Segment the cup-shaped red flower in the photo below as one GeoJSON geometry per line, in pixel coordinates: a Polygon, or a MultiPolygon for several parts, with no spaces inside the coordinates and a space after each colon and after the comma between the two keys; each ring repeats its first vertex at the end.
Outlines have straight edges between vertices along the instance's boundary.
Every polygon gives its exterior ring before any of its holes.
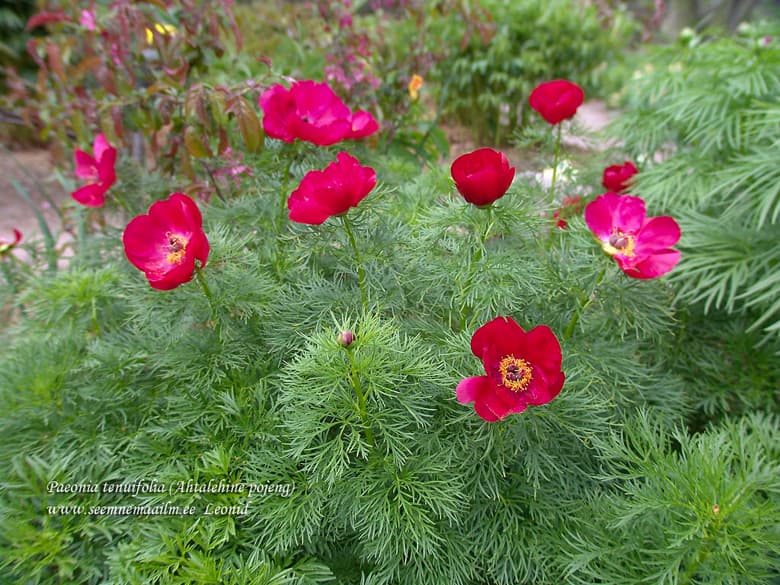
{"type": "Polygon", "coordinates": [[[613,257],[625,274],[633,278],[648,279],[659,277],[671,271],[680,259],[680,252],[670,248],[679,241],[681,234],[680,228],[671,216],[646,217],[645,201],[638,197],[613,193],[605,193],[587,205],[585,212],[585,220],[591,231],[600,242],[605,253],[613,257]]]}
{"type": "Polygon", "coordinates": [[[488,206],[504,195],[514,179],[516,169],[510,165],[504,153],[490,148],[481,148],[472,152],[461,155],[451,164],[451,174],[457,188],[466,201],[478,206],[488,206]]]}
{"type": "Polygon", "coordinates": [[[606,167],[603,172],[602,184],[609,192],[622,193],[626,192],[629,188],[631,179],[638,173],[637,167],[630,161],[625,161],[624,165],[614,165],[606,167]]]}
{"type": "Polygon", "coordinates": [[[356,139],[365,137],[378,130],[378,124],[371,114],[364,111],[352,112],[333,91],[328,84],[308,80],[294,82],[289,89],[277,84],[266,90],[259,99],[259,104],[264,113],[263,122],[264,129],[267,135],[289,143],[298,139],[322,146],[332,145],[345,139],[356,139]]]}
{"type": "Polygon", "coordinates": [[[76,150],[74,154],[75,162],[75,173],[77,178],[87,180],[87,184],[77,189],[71,193],[72,198],[84,206],[99,207],[105,203],[105,194],[116,180],[115,167],[117,152],[115,148],[111,146],[103,134],[98,134],[95,138],[93,149],[93,156],[81,150],[76,150]]]}
{"type": "Polygon", "coordinates": [[[558,395],[565,381],[565,374],[561,371],[562,355],[559,342],[548,326],[540,325],[526,332],[510,317],[498,317],[477,329],[471,340],[471,351],[483,361],[486,375],[467,378],[461,381],[456,388],[457,400],[462,403],[474,403],[475,412],[486,421],[491,422],[502,419],[508,415],[525,411],[529,405],[540,405],[548,403],[558,395]]]}
{"type": "Polygon", "coordinates": [[[152,288],[160,290],[170,290],[192,279],[196,268],[195,260],[199,261],[201,267],[206,265],[210,247],[202,226],[202,216],[194,200],[181,193],[172,193],[168,199],[152,204],[147,214],[138,216],[131,220],[127,226],[123,235],[125,253],[128,259],[135,267],[144,272],[152,288]]]}
{"type": "Polygon", "coordinates": [[[532,92],[529,97],[529,104],[535,110],[551,125],[555,125],[566,119],[572,118],[584,100],[584,91],[576,84],[566,80],[555,80],[539,84],[532,92]]]}
{"type": "Polygon", "coordinates": [[[361,166],[357,159],[345,152],[340,152],[337,156],[337,160],[330,164],[323,170],[310,171],[304,176],[298,188],[292,192],[288,200],[289,218],[294,222],[316,225],[322,224],[329,217],[343,214],[351,207],[355,207],[376,186],[376,174],[373,168],[361,166]]]}

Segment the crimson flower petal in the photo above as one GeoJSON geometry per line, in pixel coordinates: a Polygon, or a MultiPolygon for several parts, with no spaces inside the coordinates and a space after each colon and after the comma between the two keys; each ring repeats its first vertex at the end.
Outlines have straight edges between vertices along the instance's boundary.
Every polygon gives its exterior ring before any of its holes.
{"type": "Polygon", "coordinates": [[[282,140],[289,143],[294,141],[295,137],[291,131],[291,120],[296,116],[296,107],[294,99],[288,90],[281,85],[277,84],[269,88],[260,96],[259,104],[264,113],[263,120],[263,127],[266,134],[270,137],[282,140]]]}
{"type": "Polygon", "coordinates": [[[649,219],[641,229],[637,237],[637,245],[638,253],[642,253],[671,247],[677,244],[681,236],[681,231],[679,226],[675,220],[669,216],[659,216],[649,219]]]}
{"type": "Polygon", "coordinates": [[[500,419],[504,418],[508,415],[513,413],[525,411],[528,403],[520,396],[508,396],[508,392],[504,388],[497,387],[483,394],[477,402],[483,404],[500,419]]]}
{"type": "Polygon", "coordinates": [[[656,252],[637,263],[624,268],[624,272],[628,276],[639,279],[650,279],[659,277],[664,275],[671,271],[679,262],[681,255],[679,251],[671,249],[656,252]]]}
{"type": "Polygon", "coordinates": [[[105,194],[109,188],[103,184],[98,182],[99,183],[92,183],[82,186],[71,193],[72,198],[82,205],[89,207],[100,207],[104,205],[105,201],[105,194]]]}
{"type": "Polygon", "coordinates": [[[352,113],[351,120],[351,129],[347,138],[352,139],[360,139],[368,136],[376,132],[379,128],[378,122],[376,120],[370,113],[362,110],[352,113]]]}
{"type": "Polygon", "coordinates": [[[500,417],[491,410],[484,401],[475,401],[475,412],[484,420],[488,422],[494,422],[500,420],[500,417]]]}
{"type": "Polygon", "coordinates": [[[18,245],[22,238],[22,233],[18,229],[14,228],[13,230],[14,238],[12,241],[7,242],[3,240],[0,240],[0,258],[18,245]]]}
{"type": "Polygon", "coordinates": [[[524,330],[510,317],[497,317],[484,325],[477,330],[472,337],[471,344],[472,353],[477,357],[484,360],[486,355],[492,350],[507,354],[517,350],[517,341],[523,338],[524,330]]]}
{"type": "Polygon", "coordinates": [[[628,195],[621,195],[618,205],[614,212],[613,220],[620,230],[627,233],[635,233],[639,231],[644,224],[646,215],[645,203],[641,198],[628,195]]]}
{"type": "Polygon", "coordinates": [[[98,179],[97,163],[94,158],[84,151],[76,149],[74,153],[75,165],[75,174],[78,179],[98,179]]]}
{"type": "Polygon", "coordinates": [[[546,374],[556,374],[560,372],[562,361],[562,354],[560,344],[551,329],[545,325],[540,325],[528,331],[525,336],[525,355],[526,359],[542,369],[546,374]]]}
{"type": "Polygon", "coordinates": [[[114,148],[108,142],[105,136],[101,133],[96,135],[94,142],[93,149],[95,159],[99,161],[103,158],[104,154],[110,151],[116,152],[114,148]]]}
{"type": "Polygon", "coordinates": [[[474,377],[466,378],[460,382],[456,388],[456,396],[458,401],[462,403],[467,403],[474,402],[482,394],[487,391],[487,386],[489,386],[490,382],[489,378],[485,376],[476,376],[474,377]]]}
{"type": "Polygon", "coordinates": [[[585,220],[587,225],[597,238],[603,241],[608,241],[612,233],[614,225],[614,213],[618,206],[620,199],[620,195],[613,193],[605,193],[587,205],[585,211],[585,220]]]}

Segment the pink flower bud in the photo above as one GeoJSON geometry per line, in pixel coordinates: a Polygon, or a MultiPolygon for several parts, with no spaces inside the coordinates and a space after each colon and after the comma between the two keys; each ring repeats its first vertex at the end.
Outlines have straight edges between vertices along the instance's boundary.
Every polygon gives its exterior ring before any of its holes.
{"type": "Polygon", "coordinates": [[[346,330],[341,332],[338,336],[337,341],[341,346],[346,347],[350,346],[354,340],[354,333],[350,330],[346,330]]]}

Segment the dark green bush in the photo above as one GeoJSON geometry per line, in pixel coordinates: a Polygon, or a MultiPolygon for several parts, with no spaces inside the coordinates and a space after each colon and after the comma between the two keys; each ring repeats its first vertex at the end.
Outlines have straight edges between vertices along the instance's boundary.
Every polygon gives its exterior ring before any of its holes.
{"type": "Polygon", "coordinates": [[[637,27],[626,13],[618,11],[608,24],[602,23],[595,5],[569,0],[485,0],[480,3],[489,14],[493,32],[488,41],[478,35],[473,35],[470,42],[441,64],[438,74],[447,91],[447,110],[461,122],[470,127],[480,141],[500,144],[511,132],[528,119],[527,98],[537,83],[554,79],[569,79],[584,87],[587,96],[598,92],[600,72],[629,45],[637,27]]]}
{"type": "Polygon", "coordinates": [[[777,26],[750,27],[750,34],[734,38],[688,36],[677,46],[656,48],[648,53],[649,65],[627,87],[627,111],[614,128],[629,154],[644,162],[635,193],[678,217],[682,228],[683,262],[672,278],[679,292],[677,302],[683,304],[700,303],[705,312],[721,312],[746,320],[749,330],[762,332],[764,340],[780,335],[780,299],[777,294],[780,279],[780,168],[777,163],[780,152],[780,47],[777,26]]]}

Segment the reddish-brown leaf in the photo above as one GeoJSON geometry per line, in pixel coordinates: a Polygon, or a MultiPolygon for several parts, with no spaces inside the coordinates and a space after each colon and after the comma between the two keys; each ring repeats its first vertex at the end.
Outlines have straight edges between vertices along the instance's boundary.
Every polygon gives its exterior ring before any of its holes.
{"type": "Polygon", "coordinates": [[[50,12],[42,11],[30,17],[24,29],[28,31],[51,22],[73,21],[70,17],[61,12],[50,12]]]}

